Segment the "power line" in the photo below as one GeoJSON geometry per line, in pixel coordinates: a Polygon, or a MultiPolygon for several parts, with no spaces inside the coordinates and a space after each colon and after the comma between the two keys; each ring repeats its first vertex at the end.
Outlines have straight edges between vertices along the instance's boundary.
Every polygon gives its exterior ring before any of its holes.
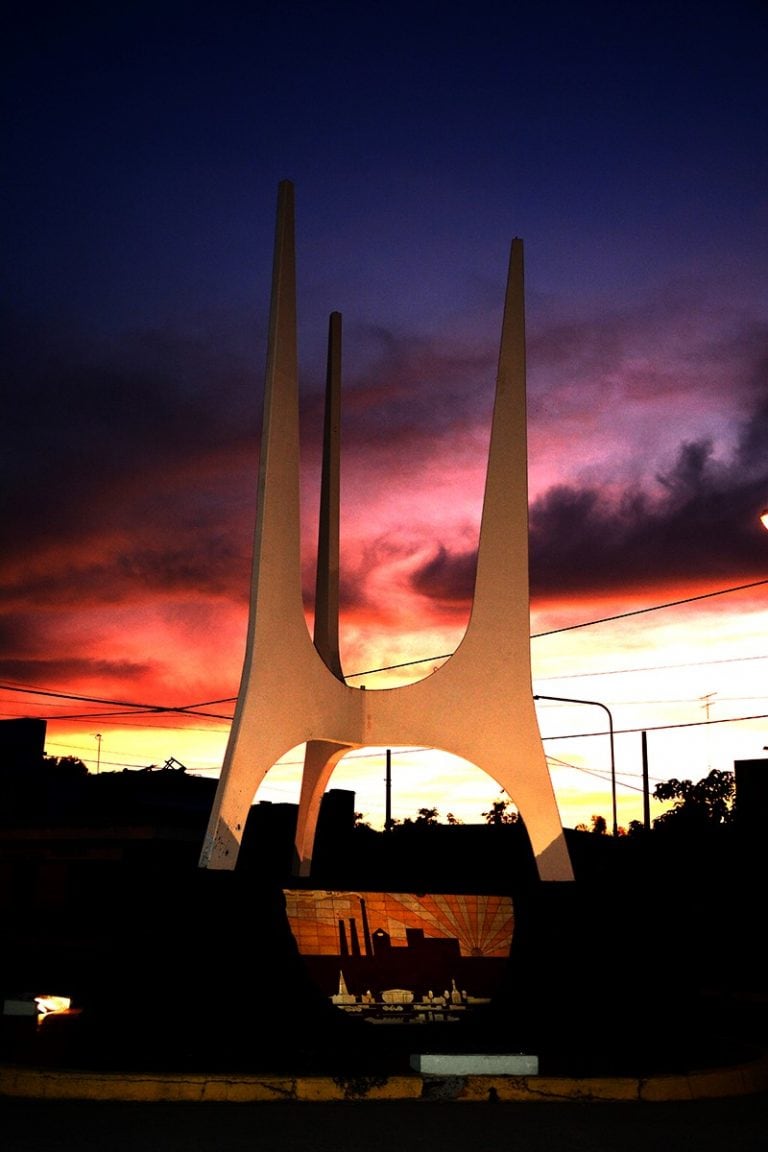
{"type": "MultiPolygon", "coordinates": [[[[531,640],[627,618],[664,609],[688,604],[701,600],[741,591],[768,584],[768,577],[755,582],[701,594],[683,599],[637,609],[614,615],[574,624],[543,632],[531,634],[531,640]]],[[[348,674],[344,679],[352,679],[430,662],[450,659],[451,653],[413,660],[356,673],[348,674]]]]}
{"type": "MultiPolygon", "coordinates": [[[[223,703],[235,702],[236,696],[182,706],[159,705],[127,701],[115,700],[30,686],[12,685],[0,683],[0,690],[18,692],[23,694],[49,697],[130,709],[134,714],[177,713],[188,715],[197,715],[221,719],[231,719],[199,711],[200,709],[223,703]]],[[[87,713],[83,718],[89,718],[87,713]]]]}
{"type": "MultiPolygon", "coordinates": [[[[556,762],[555,767],[566,767],[573,770],[596,778],[605,783],[611,783],[611,778],[610,773],[575,765],[565,764],[562,762],[556,762]]],[[[643,793],[644,789],[639,785],[628,783],[626,778],[627,774],[620,774],[621,785],[624,790],[643,793]]]]}
{"type": "MultiPolygon", "coordinates": [[[[701,705],[703,697],[670,698],[630,700],[624,699],[618,701],[612,703],[623,708],[653,706],[657,707],[674,706],[685,704],[696,704],[701,705]]],[[[727,696],[718,694],[716,701],[710,701],[710,705],[713,703],[722,704],[726,702],[762,701],[766,700],[766,695],[752,696],[727,696]]]]}
{"type": "MultiPolygon", "coordinates": [[[[745,716],[720,718],[660,725],[645,725],[635,728],[614,729],[614,735],[639,733],[645,731],[661,731],[719,724],[746,722],[747,721],[768,719],[768,714],[758,714],[745,716]]],[[[566,735],[542,736],[542,740],[553,740],[572,739],[584,737],[597,737],[606,735],[606,730],[566,735]]]]}
{"type": "MultiPolygon", "coordinates": [[[[210,717],[211,721],[216,721],[213,727],[199,727],[181,723],[175,724],[160,724],[154,720],[154,713],[148,716],[144,714],[115,713],[113,717],[100,720],[100,724],[106,726],[116,726],[122,729],[135,729],[139,731],[164,732],[176,732],[210,734],[227,731],[227,726],[231,723],[232,717],[210,717]],[[134,719],[122,720],[122,715],[146,717],[148,723],[141,723],[134,719]]],[[[64,718],[57,716],[48,717],[42,716],[37,718],[52,721],[56,723],[62,722],[81,723],[90,718],[92,714],[78,714],[64,718]]],[[[16,719],[29,717],[27,712],[24,717],[15,716],[8,718],[16,719]]]]}
{"type": "Polygon", "coordinates": [[[727,594],[746,590],[763,585],[768,584],[768,577],[757,581],[742,585],[700,594],[667,603],[629,611],[585,622],[535,634],[531,638],[540,638],[564,632],[618,620],[663,609],[685,605],[698,601],[727,594]]]}
{"type": "Polygon", "coordinates": [[[583,678],[589,678],[613,675],[631,674],[655,671],[685,669],[685,668],[709,666],[727,663],[755,661],[768,659],[768,655],[756,655],[752,656],[733,657],[711,660],[700,660],[674,664],[661,664],[653,666],[644,666],[579,673],[571,673],[560,676],[540,676],[534,677],[538,681],[567,680],[583,678]]]}
{"type": "MultiPolygon", "coordinates": [[[[161,705],[109,699],[48,689],[27,685],[0,683],[0,690],[115,707],[130,710],[124,713],[93,713],[45,717],[56,721],[87,719],[126,715],[148,715],[170,713],[231,722],[232,716],[205,712],[201,709],[224,703],[234,703],[238,697],[234,696],[180,706],[161,705]]],[[[768,578],[757,581],[629,611],[530,635],[532,640],[665,609],[689,604],[698,601],[746,590],[768,584],[768,578]]],[[[417,659],[346,675],[347,680],[449,659],[452,653],[417,659]]],[[[565,679],[612,674],[608,672],[575,674],[571,677],[550,677],[544,679],[565,679]]],[[[654,670],[658,668],[619,670],[624,672],[654,670]]],[[[670,668],[685,667],[690,665],[669,665],[670,668]]],[[[758,656],[742,659],[764,659],[758,656]]],[[[709,661],[715,663],[729,661],[709,661]]]]}
{"type": "MultiPolygon", "coordinates": [[[[724,718],[663,725],[646,725],[636,728],[614,729],[614,735],[627,734],[636,734],[640,732],[660,731],[768,719],[768,714],[724,718]]],[[[608,773],[560,760],[547,754],[547,761],[559,767],[571,769],[607,781],[611,778],[608,773]]],[[[542,736],[542,741],[569,740],[603,737],[607,731],[594,731],[546,736],[542,736]]],[[[358,751],[350,753],[344,757],[344,761],[375,759],[381,756],[381,752],[358,751]]],[[[295,768],[303,765],[303,760],[298,759],[289,761],[279,760],[272,768],[295,768]]],[[[432,746],[401,748],[399,755],[412,754],[435,750],[432,746]]],[[[627,783],[625,777],[637,774],[623,772],[618,774],[622,781],[623,788],[640,792],[644,790],[639,786],[627,783]]],[[[189,770],[194,774],[213,772],[220,772],[220,765],[197,767],[189,770]]],[[[147,765],[112,761],[108,761],[111,766],[122,768],[143,768],[147,765]]],[[[285,787],[270,783],[269,791],[288,791],[285,787]]],[[[85,762],[93,762],[93,757],[78,757],[85,762]]],[[[71,746],[53,743],[49,746],[67,748],[71,746]]]]}

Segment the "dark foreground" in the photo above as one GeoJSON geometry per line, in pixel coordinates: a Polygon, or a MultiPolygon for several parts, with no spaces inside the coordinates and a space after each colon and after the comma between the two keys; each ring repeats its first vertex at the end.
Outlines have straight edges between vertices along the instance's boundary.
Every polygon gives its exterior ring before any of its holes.
{"type": "Polygon", "coordinates": [[[768,1005],[758,951],[735,946],[734,934],[713,931],[726,922],[718,904],[706,918],[690,899],[671,901],[664,917],[656,896],[643,915],[608,883],[542,887],[516,903],[516,935],[505,976],[492,1003],[464,1024],[377,1028],[344,1015],[312,983],[288,927],[281,888],[237,873],[195,873],[170,891],[160,876],[142,888],[141,901],[121,902],[105,948],[90,948],[84,935],[69,950],[44,922],[41,934],[4,951],[18,968],[16,987],[35,986],[54,992],[81,988],[79,1017],[47,1020],[41,1030],[11,1028],[17,1021],[0,1017],[0,1063],[110,1071],[240,1073],[300,1076],[386,1076],[410,1072],[409,1055],[421,1052],[526,1052],[538,1055],[541,1075],[576,1077],[647,1077],[741,1064],[762,1055],[768,1045],[768,1005]]]}
{"type": "Polygon", "coordinates": [[[384,861],[344,852],[337,872],[329,867],[314,884],[322,888],[431,892],[483,891],[481,876],[499,876],[506,866],[514,878],[515,933],[507,967],[492,1002],[462,1024],[380,1028],[346,1017],[312,981],[288,925],[282,882],[261,856],[229,872],[207,872],[185,857],[162,862],[146,855],[113,873],[94,863],[77,873],[57,915],[20,904],[2,921],[0,990],[4,997],[35,990],[71,994],[82,1013],[74,1019],[50,1019],[39,1033],[14,1027],[20,1022],[0,1017],[0,1063],[126,1073],[137,1072],[373,1077],[408,1073],[410,1054],[422,1052],[534,1053],[542,1076],[643,1078],[737,1065],[753,1060],[768,1049],[767,960],[760,915],[766,865],[757,847],[678,846],[586,835],[572,845],[578,878],[574,885],[541,884],[532,875],[524,844],[506,840],[512,826],[477,830],[477,857],[460,850],[446,825],[444,850],[403,843],[384,861]]]}
{"type": "Polygon", "coordinates": [[[491,1104],[369,1102],[301,1104],[283,1103],[229,1105],[205,1104],[109,1104],[98,1102],[32,1102],[0,1099],[0,1124],[5,1152],[189,1152],[212,1148],[225,1152],[284,1152],[337,1152],[341,1148],[363,1149],[367,1152],[408,1152],[438,1148],[443,1152],[465,1152],[469,1147],[491,1152],[523,1147],[528,1152],[601,1152],[694,1149],[698,1152],[764,1152],[768,1130],[768,1095],[727,1100],[648,1104],[521,1103],[491,1104]]]}

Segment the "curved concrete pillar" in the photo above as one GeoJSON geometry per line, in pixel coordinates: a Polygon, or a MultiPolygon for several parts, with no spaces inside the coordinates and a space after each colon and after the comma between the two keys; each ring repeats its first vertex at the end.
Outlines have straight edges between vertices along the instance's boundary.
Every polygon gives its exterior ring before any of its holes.
{"type": "MultiPolygon", "coordinates": [[[[529,632],[527,477],[523,255],[521,240],[512,242],[473,608],[466,634],[455,654],[435,673],[415,684],[379,691],[365,691],[345,685],[333,660],[333,605],[326,617],[324,639],[313,645],[304,620],[300,586],[298,405],[292,185],[283,183],[279,195],[256,536],[247,645],[240,690],[223,769],[201,856],[201,866],[233,869],[252,797],[267,771],[284,752],[306,740],[308,744],[300,805],[297,851],[300,870],[308,870],[321,796],[337,760],[350,746],[427,744],[459,755],[486,771],[513,798],[526,824],[542,880],[571,881],[573,875],[538,728],[531,687],[529,632]]],[[[331,552],[320,564],[333,564],[331,552]]]]}

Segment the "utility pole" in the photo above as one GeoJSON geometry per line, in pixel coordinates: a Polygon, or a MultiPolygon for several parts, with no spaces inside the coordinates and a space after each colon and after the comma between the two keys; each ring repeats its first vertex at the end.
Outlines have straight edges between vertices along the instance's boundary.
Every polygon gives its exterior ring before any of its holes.
{"type": "Polygon", "coordinates": [[[642,746],[642,776],[643,798],[643,822],[646,833],[651,830],[650,809],[649,780],[647,742],[647,732],[643,730],[641,734],[642,746]]]}
{"type": "Polygon", "coordinates": [[[710,717],[710,709],[712,705],[712,698],[718,693],[714,691],[706,694],[699,698],[700,702],[704,705],[706,720],[709,721],[710,717]]]}
{"type": "MultiPolygon", "coordinates": [[[[714,691],[701,696],[699,699],[704,706],[706,722],[708,723],[710,719],[710,710],[712,706],[713,698],[718,692],[714,691]]],[[[709,755],[710,749],[710,734],[706,732],[707,750],[708,754],[707,763],[708,770],[711,770],[711,756],[709,755]]]]}
{"type": "Polygon", "coordinates": [[[97,743],[97,757],[96,774],[98,775],[100,771],[100,757],[102,737],[101,733],[95,734],[95,739],[97,743]]]}
{"type": "Polygon", "coordinates": [[[385,799],[385,817],[384,828],[387,833],[391,831],[392,827],[391,800],[391,748],[386,749],[385,799]]]}

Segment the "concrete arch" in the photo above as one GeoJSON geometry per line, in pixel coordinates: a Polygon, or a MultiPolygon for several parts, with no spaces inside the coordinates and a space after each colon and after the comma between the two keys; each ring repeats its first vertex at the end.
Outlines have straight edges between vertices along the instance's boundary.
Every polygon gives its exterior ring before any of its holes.
{"type": "MultiPolygon", "coordinates": [[[[413,684],[375,691],[351,687],[344,683],[334,649],[332,589],[320,613],[326,633],[313,641],[306,626],[301,595],[299,519],[299,463],[293,186],[285,181],[279,190],[256,529],[247,645],[235,715],[200,862],[204,868],[234,868],[250,801],[267,772],[285,748],[308,742],[300,804],[297,850],[300,870],[308,871],[320,800],[335,763],[350,747],[429,744],[460,756],[487,772],[515,800],[528,829],[541,879],[570,882],[573,875],[539,732],[530,680],[525,353],[522,241],[512,242],[506,294],[473,605],[465,636],[453,656],[432,675],[413,684]]],[[[332,545],[317,567],[331,570],[334,561],[332,545]]],[[[333,360],[332,324],[328,364],[333,360]]]]}

